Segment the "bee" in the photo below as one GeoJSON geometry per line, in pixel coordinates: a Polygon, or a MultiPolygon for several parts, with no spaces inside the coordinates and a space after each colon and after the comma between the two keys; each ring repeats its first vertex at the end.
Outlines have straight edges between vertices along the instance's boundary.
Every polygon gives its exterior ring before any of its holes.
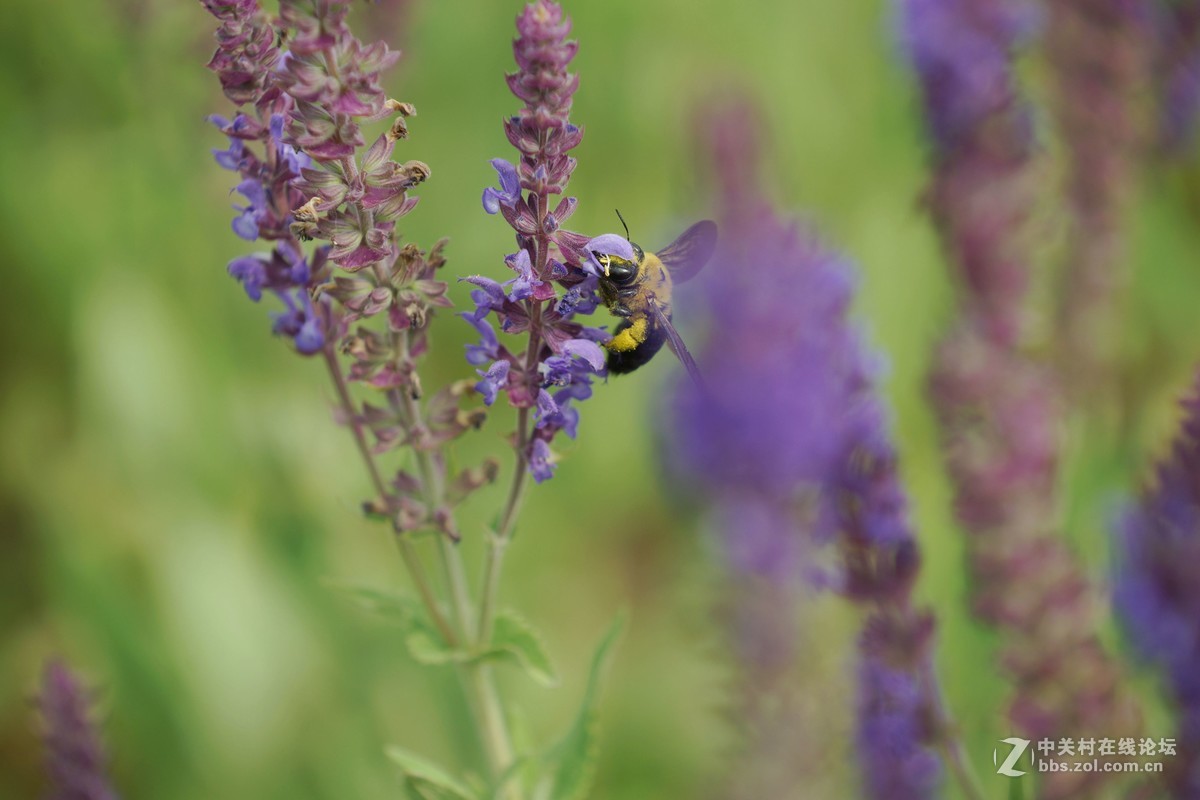
{"type": "MultiPolygon", "coordinates": [[[[614,253],[592,250],[591,254],[599,268],[599,294],[610,312],[621,319],[610,341],[606,343],[608,372],[615,374],[627,374],[646,364],[666,344],[679,359],[697,384],[701,383],[699,370],[672,322],[671,297],[673,285],[694,278],[711,258],[717,244],[717,225],[709,219],[695,223],[659,253],[646,252],[629,238],[628,228],[618,212],[633,256],[632,260],[614,253]]],[[[611,236],[619,243],[619,236],[611,236]]]]}

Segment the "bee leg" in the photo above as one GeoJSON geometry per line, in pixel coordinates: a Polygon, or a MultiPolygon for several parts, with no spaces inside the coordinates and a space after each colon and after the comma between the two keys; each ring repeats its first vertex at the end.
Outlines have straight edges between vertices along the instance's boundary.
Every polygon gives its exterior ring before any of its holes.
{"type": "Polygon", "coordinates": [[[633,312],[630,308],[623,304],[618,304],[609,309],[613,315],[625,318],[632,316],[633,312]]]}

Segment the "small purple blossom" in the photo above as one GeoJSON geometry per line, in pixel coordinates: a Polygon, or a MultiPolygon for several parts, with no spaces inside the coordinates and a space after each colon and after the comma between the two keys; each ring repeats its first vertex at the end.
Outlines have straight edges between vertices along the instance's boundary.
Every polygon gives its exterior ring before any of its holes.
{"type": "Polygon", "coordinates": [[[495,402],[500,391],[506,387],[511,366],[510,362],[506,360],[497,360],[485,371],[477,371],[482,380],[475,385],[476,390],[482,395],[485,405],[490,406],[495,402]]]}
{"type": "Polygon", "coordinates": [[[325,342],[325,336],[322,318],[318,313],[307,291],[301,287],[292,292],[276,292],[284,303],[286,311],[274,315],[273,332],[292,339],[298,352],[304,355],[310,355],[320,352],[325,342]]]}
{"type": "Polygon", "coordinates": [[[500,189],[486,188],[483,194],[482,203],[485,210],[488,214],[497,214],[502,207],[513,208],[522,197],[520,180],[517,173],[516,167],[506,160],[497,158],[490,162],[499,175],[500,189]]]}
{"type": "Polygon", "coordinates": [[[541,483],[553,477],[556,466],[553,461],[553,455],[549,446],[543,438],[535,438],[530,445],[527,459],[530,472],[536,482],[541,483]]]}
{"type": "Polygon", "coordinates": [[[111,787],[106,772],[106,758],[100,741],[90,718],[89,700],[75,675],[61,662],[54,661],[46,665],[38,700],[45,727],[45,741],[51,788],[46,797],[50,800],[116,800],[117,796],[111,787]]]}

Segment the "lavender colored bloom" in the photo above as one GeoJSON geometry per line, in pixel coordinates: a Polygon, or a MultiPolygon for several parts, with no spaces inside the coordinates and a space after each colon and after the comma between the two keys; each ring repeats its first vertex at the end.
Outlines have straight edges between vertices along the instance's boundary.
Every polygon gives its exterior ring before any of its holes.
{"type": "Polygon", "coordinates": [[[1144,146],[1139,113],[1149,78],[1150,23],[1147,2],[1124,0],[1052,0],[1048,5],[1047,47],[1057,86],[1054,108],[1062,141],[1071,143],[1065,151],[1067,164],[1066,191],[1070,225],[1057,314],[1059,361],[1066,375],[1065,388],[1076,398],[1093,397],[1112,383],[1111,374],[1122,340],[1118,322],[1119,302],[1128,279],[1124,225],[1144,146]]]}
{"type": "MultiPolygon", "coordinates": [[[[1019,92],[1011,60],[1027,24],[1020,15],[1027,6],[1003,0],[899,0],[908,47],[919,80],[934,148],[932,184],[926,197],[949,259],[958,272],[960,313],[937,350],[929,387],[942,430],[946,460],[956,488],[956,512],[966,531],[975,614],[1000,628],[1004,643],[1000,661],[1016,690],[1008,714],[1019,734],[1031,739],[1059,736],[1069,730],[1105,730],[1107,736],[1135,735],[1139,724],[1136,706],[1122,690],[1119,671],[1097,636],[1095,590],[1074,554],[1056,532],[1061,387],[1048,367],[1030,359],[1024,346],[1032,253],[1025,225],[1036,200],[1031,193],[1036,152],[1029,131],[1030,108],[1019,92]]],[[[1040,788],[1044,798],[1077,797],[1112,778],[1108,773],[1068,772],[1046,774],[1040,788]]]]}
{"type": "Polygon", "coordinates": [[[553,477],[556,466],[553,462],[553,454],[545,439],[537,438],[531,443],[528,457],[529,471],[537,483],[541,483],[553,477]]]}
{"type": "Polygon", "coordinates": [[[55,660],[46,666],[38,699],[45,726],[45,743],[47,751],[47,766],[51,782],[48,800],[116,800],[117,796],[111,787],[106,772],[106,758],[100,741],[90,719],[89,701],[78,680],[64,664],[55,660]]]}
{"type": "Polygon", "coordinates": [[[281,292],[277,293],[287,310],[274,316],[273,333],[284,335],[292,339],[298,352],[304,355],[311,355],[321,351],[325,341],[325,336],[321,316],[317,311],[307,291],[301,287],[293,293],[281,292]]]}
{"type": "Polygon", "coordinates": [[[902,40],[925,88],[923,96],[927,121],[935,142],[941,153],[952,153],[975,135],[984,122],[1015,113],[1017,125],[1027,132],[1028,117],[1025,109],[1017,104],[1010,64],[1011,52],[1035,30],[1038,23],[1035,6],[1027,0],[1008,0],[1004,2],[982,2],[978,0],[902,0],[900,23],[902,40]]]}
{"type": "Polygon", "coordinates": [[[858,744],[870,796],[892,800],[920,800],[937,796],[942,773],[940,761],[930,745],[936,738],[935,723],[929,711],[927,688],[921,683],[925,664],[930,662],[933,622],[927,614],[904,619],[880,613],[867,622],[859,644],[863,656],[858,668],[858,744]]]}
{"type": "MultiPolygon", "coordinates": [[[[697,279],[707,315],[720,332],[694,351],[708,387],[702,391],[686,380],[672,394],[668,420],[675,471],[690,477],[713,506],[732,585],[739,593],[763,581],[788,595],[813,586],[831,589],[874,612],[875,626],[896,633],[886,641],[869,632],[863,636],[859,686],[859,749],[872,797],[931,797],[940,783],[940,765],[932,750],[937,732],[928,723],[940,714],[924,676],[931,656],[932,620],[911,606],[911,591],[920,563],[875,381],[876,363],[848,318],[855,282],[849,261],[823,246],[811,231],[780,216],[757,184],[757,153],[750,112],[739,106],[706,118],[720,190],[722,240],[712,268],[697,279]],[[907,659],[893,658],[907,646],[907,659]]],[[[805,776],[756,761],[772,731],[751,726],[747,763],[737,771],[735,781],[760,772],[779,775],[777,782],[756,789],[762,796],[801,797],[805,776]]],[[[795,608],[784,605],[769,612],[780,619],[747,622],[784,638],[757,647],[783,660],[792,657],[795,608]]],[[[622,255],[629,244],[611,235],[588,242],[587,249],[622,255]]],[[[757,663],[752,653],[739,665],[749,679],[785,667],[757,663]]],[[[750,687],[740,713],[753,718],[775,703],[756,699],[750,687]]]]}
{"type": "Polygon", "coordinates": [[[513,208],[521,198],[521,186],[516,167],[506,160],[497,158],[490,162],[499,175],[500,186],[499,190],[489,187],[484,190],[482,201],[483,207],[488,214],[498,213],[502,207],[513,208]]]}
{"type": "Polygon", "coordinates": [[[499,188],[485,188],[481,205],[488,214],[501,214],[517,235],[518,250],[504,259],[516,276],[503,284],[482,276],[463,278],[479,288],[472,294],[477,310],[466,318],[482,335],[480,344],[468,346],[467,359],[476,364],[484,354],[505,358],[512,368],[505,385],[487,384],[488,391],[503,389],[519,414],[517,450],[523,464],[539,483],[553,475],[549,444],[559,430],[573,437],[578,429],[578,410],[568,404],[589,397],[592,377],[605,374],[601,349],[595,344],[606,336],[573,320],[577,314],[589,314],[598,307],[595,278],[586,272],[583,246],[589,238],[561,227],[578,206],[575,198],[563,198],[551,209],[550,196],[563,194],[576,161],[567,153],[581,141],[582,131],[567,118],[578,79],[567,70],[578,46],[566,38],[571,27],[558,4],[547,0],[529,3],[517,19],[518,36],[513,45],[518,71],[506,77],[510,89],[525,106],[504,123],[505,135],[521,156],[516,165],[500,157],[490,161],[499,178],[499,188]],[[514,346],[515,356],[494,340],[494,328],[479,323],[494,314],[503,333],[531,337],[528,346],[514,346]],[[560,298],[555,285],[565,290],[560,298]],[[527,425],[530,414],[536,424],[527,425]]]}
{"type": "Polygon", "coordinates": [[[632,246],[627,239],[617,234],[609,233],[593,238],[586,243],[585,248],[587,259],[584,263],[585,270],[597,277],[604,275],[604,271],[597,259],[597,254],[604,255],[611,255],[629,261],[637,261],[632,246]]]}
{"type": "Polygon", "coordinates": [[[218,74],[224,92],[229,99],[239,106],[255,102],[262,94],[267,76],[279,59],[279,52],[275,45],[276,37],[275,31],[256,0],[202,0],[206,9],[222,22],[217,32],[218,48],[207,67],[218,74]]]}
{"type": "Polygon", "coordinates": [[[1152,5],[1155,46],[1154,68],[1158,91],[1160,140],[1169,151],[1182,152],[1194,141],[1200,109],[1200,3],[1195,0],[1179,0],[1175,2],[1157,0],[1152,5]]]}
{"type": "Polygon", "coordinates": [[[497,360],[485,371],[476,371],[482,379],[479,383],[475,384],[475,388],[483,397],[485,405],[490,406],[495,402],[499,393],[507,384],[511,363],[506,360],[497,360]]]}
{"type": "Polygon", "coordinates": [[[1122,557],[1118,560],[1114,596],[1115,604],[1138,653],[1162,669],[1178,716],[1178,754],[1167,767],[1173,797],[1200,797],[1200,572],[1200,379],[1196,380],[1191,396],[1183,405],[1184,417],[1169,456],[1156,468],[1152,483],[1145,488],[1138,502],[1130,505],[1119,521],[1119,544],[1122,557]]]}

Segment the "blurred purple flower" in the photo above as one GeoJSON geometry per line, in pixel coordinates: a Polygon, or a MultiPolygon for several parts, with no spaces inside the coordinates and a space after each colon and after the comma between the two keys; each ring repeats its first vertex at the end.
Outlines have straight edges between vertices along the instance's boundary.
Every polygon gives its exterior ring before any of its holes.
{"type": "Polygon", "coordinates": [[[1194,141],[1200,107],[1200,3],[1195,0],[1156,0],[1151,6],[1156,44],[1154,63],[1157,81],[1161,142],[1169,151],[1184,152],[1194,141]]]}
{"type": "MultiPolygon", "coordinates": [[[[932,619],[912,608],[909,596],[920,565],[883,410],[875,387],[876,359],[869,354],[848,315],[856,281],[850,262],[823,246],[811,231],[780,216],[757,182],[758,157],[752,111],[738,104],[705,117],[719,184],[721,242],[713,267],[696,280],[715,333],[695,352],[708,388],[680,382],[670,396],[669,441],[676,470],[698,485],[715,512],[737,604],[743,598],[757,610],[755,582],[766,582],[788,595],[813,584],[832,589],[870,610],[877,626],[914,636],[881,643],[864,634],[859,687],[859,750],[873,797],[931,797],[941,780],[935,735],[927,720],[938,719],[936,702],[924,678],[931,657],[932,619]],[[839,565],[822,569],[823,544],[832,546],[839,565]],[[906,646],[911,659],[895,662],[891,651],[906,646]],[[903,747],[892,739],[907,734],[903,747]]],[[[741,660],[742,680],[773,687],[771,675],[793,656],[796,607],[784,605],[768,612],[778,620],[741,621],[756,627],[754,652],[773,653],[771,664],[759,664],[752,653],[741,660]]],[[[754,766],[757,751],[771,752],[765,739],[788,719],[770,715],[747,721],[749,762],[736,772],[735,782],[752,773],[778,774],[777,783],[755,787],[760,796],[801,797],[805,776],[773,765],[754,766]]],[[[740,713],[757,718],[774,704],[754,699],[755,689],[747,688],[740,713]]],[[[629,244],[599,236],[587,248],[610,253],[629,244]]]]}
{"type": "Polygon", "coordinates": [[[1149,80],[1151,42],[1150,3],[1139,0],[1050,0],[1048,5],[1047,50],[1056,86],[1054,109],[1061,139],[1071,145],[1063,151],[1067,162],[1066,189],[1069,226],[1064,270],[1059,283],[1059,306],[1057,310],[1059,362],[1065,375],[1064,386],[1075,398],[1096,397],[1113,383],[1111,373],[1123,339],[1118,321],[1119,302],[1129,274],[1125,256],[1125,218],[1144,148],[1140,110],[1149,80]]]}
{"type": "Polygon", "coordinates": [[[1039,22],[1036,6],[1028,0],[993,2],[986,0],[901,0],[901,37],[925,90],[923,95],[926,117],[932,136],[941,154],[951,154],[967,140],[975,137],[981,125],[1003,116],[1016,115],[1013,121],[1028,135],[1028,111],[1017,103],[1009,59],[1015,48],[1035,31],[1039,22]]]}
{"type": "Polygon", "coordinates": [[[923,800],[938,796],[942,770],[938,756],[925,744],[936,740],[935,719],[929,712],[928,689],[922,683],[925,667],[932,658],[933,621],[929,615],[922,614],[907,618],[878,613],[869,619],[861,636],[860,649],[862,656],[858,669],[858,744],[865,771],[865,781],[870,797],[892,800],[923,800]]]}
{"type": "MultiPolygon", "coordinates": [[[[1029,129],[1030,109],[1019,93],[1013,66],[1014,48],[1028,29],[1027,4],[999,0],[899,0],[908,48],[919,80],[933,144],[933,177],[927,200],[951,264],[958,272],[960,314],[937,350],[929,387],[941,426],[946,460],[956,489],[956,512],[967,531],[975,611],[982,619],[998,626],[1005,636],[1001,664],[1016,686],[1009,715],[1021,735],[1036,740],[1074,730],[1104,730],[1109,737],[1137,733],[1137,709],[1120,687],[1120,673],[1097,637],[1095,590],[1069,547],[1056,534],[1061,392],[1052,372],[1025,354],[1031,245],[1024,225],[1037,200],[1032,195],[1035,151],[1029,129]]],[[[1104,773],[1062,772],[1044,776],[1041,792],[1044,798],[1077,797],[1112,777],[1104,773]]]]}
{"type": "Polygon", "coordinates": [[[1178,755],[1169,763],[1167,778],[1175,798],[1200,797],[1200,377],[1183,405],[1184,417],[1169,455],[1155,470],[1152,483],[1145,488],[1138,502],[1128,506],[1119,523],[1119,557],[1113,598],[1129,636],[1140,655],[1163,669],[1178,718],[1178,755]]]}
{"type": "Polygon", "coordinates": [[[106,758],[100,741],[90,719],[89,700],[75,675],[60,661],[51,661],[45,668],[38,700],[45,726],[45,743],[47,751],[47,764],[52,790],[45,796],[50,800],[116,800],[117,795],[110,786],[106,771],[106,758]]]}

